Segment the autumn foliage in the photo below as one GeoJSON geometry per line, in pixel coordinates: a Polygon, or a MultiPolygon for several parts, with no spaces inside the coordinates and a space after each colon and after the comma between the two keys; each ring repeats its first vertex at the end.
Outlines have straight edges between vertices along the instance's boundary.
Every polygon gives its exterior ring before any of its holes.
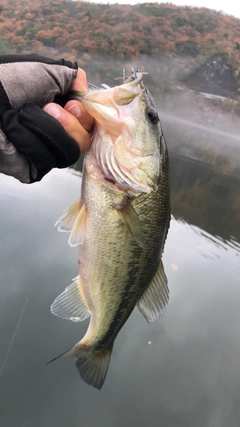
{"type": "Polygon", "coordinates": [[[107,69],[99,67],[98,58],[108,57],[115,61],[123,63],[133,64],[141,58],[141,64],[147,64],[146,58],[150,57],[155,60],[166,59],[166,77],[169,73],[171,60],[178,57],[178,69],[173,78],[178,78],[191,72],[198,67],[212,55],[221,53],[226,54],[233,69],[236,91],[240,88],[240,20],[231,16],[204,8],[178,7],[171,4],[145,3],[132,6],[115,4],[111,5],[98,4],[79,1],[71,1],[57,0],[53,1],[27,0],[20,1],[8,0],[2,0],[0,4],[0,53],[10,53],[35,52],[56,57],[63,56],[71,60],[75,60],[90,73],[107,73],[107,69]]]}

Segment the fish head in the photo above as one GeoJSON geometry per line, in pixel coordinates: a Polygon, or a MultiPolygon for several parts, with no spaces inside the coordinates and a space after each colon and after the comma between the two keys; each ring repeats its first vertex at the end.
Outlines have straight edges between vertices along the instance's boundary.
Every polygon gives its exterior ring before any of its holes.
{"type": "Polygon", "coordinates": [[[138,193],[145,192],[150,192],[158,186],[160,179],[163,160],[161,153],[162,130],[155,104],[153,98],[148,90],[143,83],[143,75],[140,73],[136,73],[133,78],[121,85],[111,88],[96,90],[90,90],[86,92],[79,92],[80,100],[87,112],[93,116],[95,120],[93,142],[91,150],[103,178],[115,184],[122,189],[133,191],[138,193]]]}

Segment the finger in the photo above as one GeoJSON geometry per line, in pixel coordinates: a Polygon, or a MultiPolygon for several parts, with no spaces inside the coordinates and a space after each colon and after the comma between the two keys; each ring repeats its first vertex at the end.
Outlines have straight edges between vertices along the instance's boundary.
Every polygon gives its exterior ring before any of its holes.
{"type": "Polygon", "coordinates": [[[70,90],[83,91],[87,91],[88,89],[88,84],[86,74],[84,70],[80,68],[78,68],[78,71],[77,76],[72,85],[70,90]]]}
{"type": "MultiPolygon", "coordinates": [[[[65,106],[64,105],[65,110],[69,112],[75,116],[79,121],[84,128],[89,132],[92,130],[93,124],[93,119],[91,115],[88,114],[84,108],[81,103],[75,100],[70,100],[72,101],[67,102],[65,106]]],[[[80,91],[86,91],[88,90],[88,86],[87,79],[85,71],[79,68],[77,77],[71,87],[71,90],[80,91]]]]}
{"type": "Polygon", "coordinates": [[[89,134],[81,124],[75,116],[68,112],[63,108],[59,105],[55,103],[50,103],[43,107],[44,111],[52,116],[60,122],[70,137],[72,137],[79,146],[81,151],[85,152],[89,150],[91,143],[91,138],[89,134]]]}
{"type": "Polygon", "coordinates": [[[66,103],[64,107],[65,110],[75,116],[87,132],[91,132],[93,125],[93,117],[89,115],[84,108],[81,103],[75,100],[71,100],[66,103]]]}

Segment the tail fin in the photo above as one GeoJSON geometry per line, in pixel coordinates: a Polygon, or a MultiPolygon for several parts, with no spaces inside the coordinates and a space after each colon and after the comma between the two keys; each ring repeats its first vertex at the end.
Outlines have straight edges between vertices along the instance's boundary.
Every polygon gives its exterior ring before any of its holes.
{"type": "Polygon", "coordinates": [[[77,355],[75,352],[75,356],[77,357],[76,365],[80,375],[83,380],[88,384],[98,389],[101,389],[105,380],[108,369],[110,359],[112,350],[112,348],[100,351],[91,351],[88,347],[84,346],[80,346],[77,355]]]}
{"type": "Polygon", "coordinates": [[[109,349],[105,349],[101,351],[95,351],[85,345],[78,344],[66,352],[50,360],[45,364],[48,364],[60,358],[67,356],[72,356],[77,357],[76,366],[82,379],[88,384],[98,389],[101,389],[105,380],[107,373],[113,346],[109,349]]]}

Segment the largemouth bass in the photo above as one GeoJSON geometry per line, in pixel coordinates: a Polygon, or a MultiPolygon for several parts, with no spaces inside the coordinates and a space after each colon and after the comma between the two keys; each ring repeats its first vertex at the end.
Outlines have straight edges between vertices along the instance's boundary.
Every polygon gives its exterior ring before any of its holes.
{"type": "Polygon", "coordinates": [[[168,301],[168,288],[161,258],[170,222],[169,177],[168,152],[155,104],[151,95],[143,83],[142,73],[135,73],[122,85],[110,88],[75,93],[85,108],[95,119],[93,141],[90,151],[85,156],[80,200],[70,207],[58,221],[60,231],[70,231],[69,244],[73,246],[80,245],[79,260],[79,275],[52,304],[51,311],[54,315],[75,321],[81,321],[90,316],[89,326],[83,339],[61,356],[71,355],[77,359],[76,365],[83,380],[90,385],[100,389],[104,383],[115,338],[136,305],[149,323],[155,321],[163,311],[168,301]]]}

